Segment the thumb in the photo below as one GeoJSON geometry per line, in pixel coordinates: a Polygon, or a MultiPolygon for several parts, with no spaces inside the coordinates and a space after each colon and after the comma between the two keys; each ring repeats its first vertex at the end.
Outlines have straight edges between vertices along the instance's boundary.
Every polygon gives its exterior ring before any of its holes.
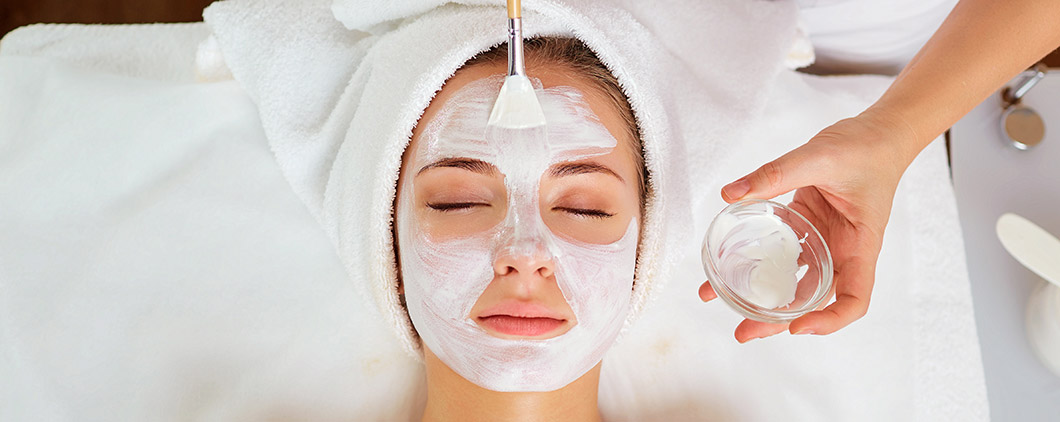
{"type": "Polygon", "coordinates": [[[760,167],[753,172],[723,187],[721,193],[724,200],[729,203],[748,198],[761,199],[770,199],[802,187],[813,185],[813,164],[809,161],[812,157],[804,145],[760,167]]]}

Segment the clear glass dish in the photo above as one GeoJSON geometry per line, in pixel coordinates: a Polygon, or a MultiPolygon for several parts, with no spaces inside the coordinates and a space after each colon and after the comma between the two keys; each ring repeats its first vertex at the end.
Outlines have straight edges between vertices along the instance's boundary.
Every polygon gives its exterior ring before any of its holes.
{"type": "Polygon", "coordinates": [[[716,293],[732,308],[747,318],[768,323],[785,323],[819,308],[832,297],[833,262],[827,245],[818,230],[803,216],[791,208],[773,201],[752,199],[740,201],[727,206],[714,219],[708,229],[703,242],[702,257],[708,280],[716,293]]]}

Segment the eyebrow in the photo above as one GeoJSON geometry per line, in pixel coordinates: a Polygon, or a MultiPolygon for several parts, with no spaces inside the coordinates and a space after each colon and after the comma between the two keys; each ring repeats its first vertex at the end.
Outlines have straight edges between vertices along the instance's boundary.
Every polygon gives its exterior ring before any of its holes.
{"type": "Polygon", "coordinates": [[[549,174],[554,177],[570,176],[574,175],[596,173],[601,173],[610,175],[616,178],[623,183],[625,183],[624,179],[610,168],[600,164],[592,162],[569,162],[558,164],[552,167],[549,174]]]}
{"type": "Polygon", "coordinates": [[[445,158],[427,165],[422,168],[417,172],[417,176],[428,170],[436,168],[458,168],[486,175],[494,175],[498,172],[495,166],[486,162],[481,160],[461,157],[445,158]]]}
{"type": "MultiPolygon", "coordinates": [[[[486,175],[495,175],[499,172],[494,165],[481,160],[462,157],[442,159],[427,165],[422,168],[417,172],[417,176],[428,170],[436,168],[458,168],[486,175]]],[[[573,176],[574,175],[598,173],[610,175],[625,183],[624,179],[610,168],[606,166],[593,162],[566,162],[554,165],[549,171],[549,175],[553,177],[573,176]]]]}

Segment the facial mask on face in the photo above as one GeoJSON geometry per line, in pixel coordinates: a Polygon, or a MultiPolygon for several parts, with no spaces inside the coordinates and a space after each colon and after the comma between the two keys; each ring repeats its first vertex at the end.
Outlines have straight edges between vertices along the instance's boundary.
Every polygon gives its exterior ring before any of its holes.
{"type": "Polygon", "coordinates": [[[549,125],[537,131],[500,131],[485,126],[501,79],[493,78],[477,81],[462,88],[447,103],[421,135],[419,152],[410,157],[403,180],[396,222],[406,303],[412,320],[425,345],[456,372],[478,386],[499,392],[552,391],[568,385],[594,367],[613,343],[629,311],[639,231],[634,217],[620,240],[604,245],[583,243],[553,234],[542,219],[538,203],[539,179],[552,164],[609,153],[618,143],[598,120],[577,90],[568,87],[537,90],[549,125]],[[543,340],[494,338],[471,319],[471,309],[494,277],[493,262],[505,253],[551,257],[555,279],[578,324],[561,336],[543,340]],[[482,232],[459,238],[431,239],[417,221],[414,212],[415,173],[421,168],[442,158],[464,157],[490,162],[503,173],[509,207],[502,223],[482,232]]]}

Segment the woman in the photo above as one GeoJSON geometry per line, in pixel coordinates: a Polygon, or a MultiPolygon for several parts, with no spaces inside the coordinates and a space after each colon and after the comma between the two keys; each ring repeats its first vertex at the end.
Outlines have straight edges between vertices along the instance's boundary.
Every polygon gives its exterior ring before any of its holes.
{"type": "Polygon", "coordinates": [[[601,359],[618,334],[628,314],[633,284],[642,205],[645,196],[644,171],[637,128],[630,108],[614,77],[582,42],[567,38],[543,38],[526,42],[528,71],[543,84],[539,94],[549,124],[542,130],[495,131],[485,125],[506,68],[503,46],[477,56],[450,78],[425,111],[404,154],[395,207],[396,235],[402,291],[412,323],[421,339],[426,366],[428,396],[424,420],[601,419],[596,403],[601,359]]]}

